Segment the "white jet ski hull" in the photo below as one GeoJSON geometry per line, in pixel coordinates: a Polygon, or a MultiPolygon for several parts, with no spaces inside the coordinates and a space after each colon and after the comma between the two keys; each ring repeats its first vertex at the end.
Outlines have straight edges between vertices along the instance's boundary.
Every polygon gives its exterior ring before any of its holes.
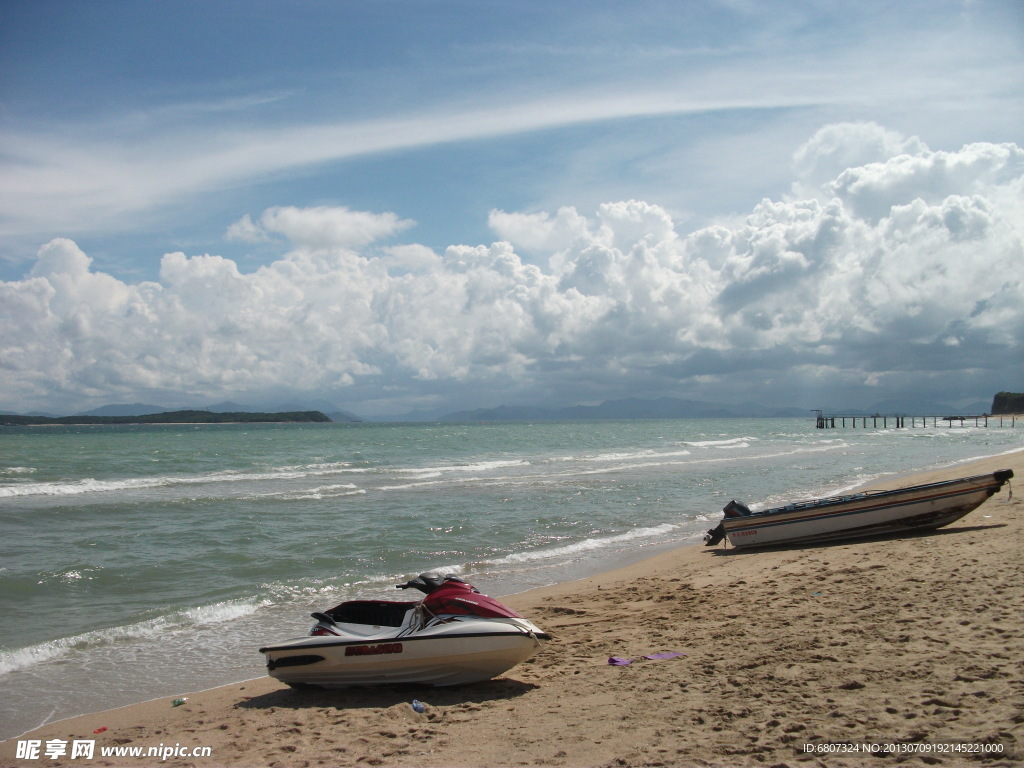
{"type": "Polygon", "coordinates": [[[414,683],[438,686],[460,685],[491,679],[533,656],[550,637],[526,620],[481,619],[459,617],[405,636],[396,636],[393,631],[370,635],[344,633],[344,625],[337,625],[342,634],[336,637],[311,636],[260,649],[267,657],[269,675],[292,686],[343,687],[414,683]]]}

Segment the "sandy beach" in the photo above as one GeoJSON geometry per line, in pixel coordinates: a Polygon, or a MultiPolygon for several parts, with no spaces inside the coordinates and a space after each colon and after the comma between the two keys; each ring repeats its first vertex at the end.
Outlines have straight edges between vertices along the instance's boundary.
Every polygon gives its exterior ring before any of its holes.
{"type": "MultiPolygon", "coordinates": [[[[491,682],[453,689],[410,687],[297,692],[268,677],[62,721],[0,744],[0,764],[7,766],[141,765],[202,766],[647,766],[1022,765],[1024,757],[1024,494],[1004,490],[966,517],[941,531],[909,537],[854,541],[826,546],[754,551],[691,546],[658,555],[627,568],[502,599],[554,635],[545,652],[491,682]],[[44,755],[48,741],[95,740],[94,758],[44,755]],[[169,758],[101,757],[102,746],[180,748],[169,758]],[[18,741],[39,741],[39,758],[17,758],[18,741]],[[826,744],[851,741],[860,751],[837,751],[826,744]],[[182,757],[182,750],[207,747],[210,755],[182,757]],[[629,666],[610,666],[610,656],[635,659],[629,666]],[[676,658],[647,660],[644,655],[678,651],[676,658]],[[413,698],[427,704],[422,714],[411,709],[413,698]]],[[[869,486],[892,487],[1011,468],[1024,484],[1024,451],[869,486]]]]}

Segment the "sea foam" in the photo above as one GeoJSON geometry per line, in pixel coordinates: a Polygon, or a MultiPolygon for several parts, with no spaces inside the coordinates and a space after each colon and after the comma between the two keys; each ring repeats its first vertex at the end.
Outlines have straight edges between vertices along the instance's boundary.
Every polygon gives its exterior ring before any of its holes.
{"type": "Polygon", "coordinates": [[[544,548],[515,553],[486,562],[490,565],[506,565],[554,559],[565,559],[581,553],[613,547],[641,539],[663,536],[680,527],[671,523],[656,526],[633,529],[624,533],[607,536],[590,538],[570,544],[551,548],[544,548]]]}
{"type": "Polygon", "coordinates": [[[85,651],[110,644],[157,637],[176,630],[189,630],[196,627],[232,621],[247,616],[268,605],[270,601],[253,598],[217,602],[213,604],[188,608],[148,620],[86,632],[16,649],[0,649],[0,676],[64,656],[76,651],[85,651]]]}

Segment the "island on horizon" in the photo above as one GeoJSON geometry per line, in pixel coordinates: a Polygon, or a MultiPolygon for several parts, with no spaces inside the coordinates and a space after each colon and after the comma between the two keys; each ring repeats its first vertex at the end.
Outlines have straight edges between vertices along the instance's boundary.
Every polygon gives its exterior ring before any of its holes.
{"type": "Polygon", "coordinates": [[[134,416],[109,416],[79,415],[58,417],[11,415],[0,415],[0,426],[66,425],[71,426],[94,425],[162,424],[214,424],[237,423],[329,423],[333,420],[320,411],[303,411],[268,413],[256,412],[215,412],[203,410],[181,410],[134,416]]]}

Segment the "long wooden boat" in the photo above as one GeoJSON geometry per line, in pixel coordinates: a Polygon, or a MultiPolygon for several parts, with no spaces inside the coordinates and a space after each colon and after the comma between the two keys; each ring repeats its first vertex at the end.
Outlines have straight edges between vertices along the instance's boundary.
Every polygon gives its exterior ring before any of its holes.
{"type": "Polygon", "coordinates": [[[850,495],[804,501],[755,512],[735,500],[726,505],[722,522],[705,536],[706,547],[715,545],[726,539],[737,548],[807,543],[936,529],[962,518],[1000,490],[1014,474],[1009,468],[988,474],[891,490],[862,492],[850,495]]]}

